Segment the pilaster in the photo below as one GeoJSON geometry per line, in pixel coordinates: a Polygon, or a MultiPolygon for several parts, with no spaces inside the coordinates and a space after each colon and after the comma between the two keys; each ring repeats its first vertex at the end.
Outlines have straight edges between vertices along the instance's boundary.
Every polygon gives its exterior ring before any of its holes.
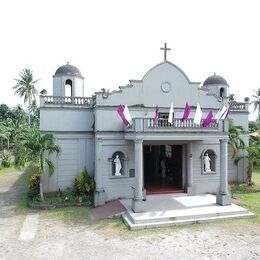
{"type": "Polygon", "coordinates": [[[96,206],[100,206],[105,204],[105,192],[103,188],[102,177],[103,179],[102,172],[102,139],[96,139],[95,142],[95,177],[96,189],[94,195],[94,205],[96,206]]]}

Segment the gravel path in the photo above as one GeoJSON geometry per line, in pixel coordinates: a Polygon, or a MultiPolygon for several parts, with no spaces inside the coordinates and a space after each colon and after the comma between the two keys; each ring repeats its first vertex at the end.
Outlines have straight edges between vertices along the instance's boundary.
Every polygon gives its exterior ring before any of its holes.
{"type": "Polygon", "coordinates": [[[126,231],[111,222],[108,226],[100,227],[83,223],[66,223],[45,217],[46,212],[41,212],[36,236],[34,240],[30,241],[21,241],[18,239],[21,228],[26,216],[15,209],[15,203],[17,199],[21,194],[21,187],[16,183],[20,176],[19,172],[0,176],[0,259],[179,259],[260,259],[260,225],[253,225],[251,221],[239,222],[235,225],[231,222],[185,226],[172,228],[143,231],[126,231]]]}

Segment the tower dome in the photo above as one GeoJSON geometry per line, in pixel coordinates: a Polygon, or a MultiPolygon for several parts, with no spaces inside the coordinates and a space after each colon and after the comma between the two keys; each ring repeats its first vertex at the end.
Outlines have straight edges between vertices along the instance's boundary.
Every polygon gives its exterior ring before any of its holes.
{"type": "Polygon", "coordinates": [[[226,80],[226,79],[221,76],[217,75],[214,73],[215,74],[211,76],[206,79],[203,84],[202,87],[208,90],[210,94],[212,94],[218,97],[225,98],[229,97],[228,96],[228,88],[229,86],[226,80]]]}
{"type": "Polygon", "coordinates": [[[205,87],[209,85],[223,85],[228,86],[228,84],[226,80],[221,76],[215,74],[211,76],[206,79],[203,84],[203,87],[205,87]]]}
{"type": "Polygon", "coordinates": [[[59,67],[56,71],[55,74],[55,76],[59,76],[64,75],[73,76],[82,77],[82,75],[80,71],[77,67],[74,66],[69,64],[69,62],[66,63],[68,64],[59,67]]]}

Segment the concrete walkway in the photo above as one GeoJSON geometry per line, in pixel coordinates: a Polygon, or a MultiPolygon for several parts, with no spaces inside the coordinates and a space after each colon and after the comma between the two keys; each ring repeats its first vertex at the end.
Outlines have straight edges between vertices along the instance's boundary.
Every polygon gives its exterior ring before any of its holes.
{"type": "Polygon", "coordinates": [[[253,217],[254,214],[239,206],[234,204],[227,206],[221,206],[216,204],[216,196],[208,194],[192,196],[188,196],[185,194],[165,194],[163,195],[153,195],[147,196],[147,200],[144,204],[144,212],[138,213],[134,213],[131,208],[131,200],[121,200],[121,202],[127,209],[127,213],[123,214],[124,221],[129,225],[131,229],[136,229],[158,227],[167,226],[177,224],[187,224],[203,222],[209,222],[226,219],[234,218],[253,217]]]}

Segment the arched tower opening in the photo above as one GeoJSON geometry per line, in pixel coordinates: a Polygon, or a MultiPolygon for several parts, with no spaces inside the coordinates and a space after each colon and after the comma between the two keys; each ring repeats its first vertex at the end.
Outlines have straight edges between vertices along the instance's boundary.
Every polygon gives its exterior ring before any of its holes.
{"type": "Polygon", "coordinates": [[[219,95],[222,99],[224,96],[225,92],[225,88],[221,87],[223,88],[220,88],[220,92],[219,95]]]}
{"type": "Polygon", "coordinates": [[[72,80],[68,79],[65,81],[65,96],[68,97],[72,97],[72,80]]]}

